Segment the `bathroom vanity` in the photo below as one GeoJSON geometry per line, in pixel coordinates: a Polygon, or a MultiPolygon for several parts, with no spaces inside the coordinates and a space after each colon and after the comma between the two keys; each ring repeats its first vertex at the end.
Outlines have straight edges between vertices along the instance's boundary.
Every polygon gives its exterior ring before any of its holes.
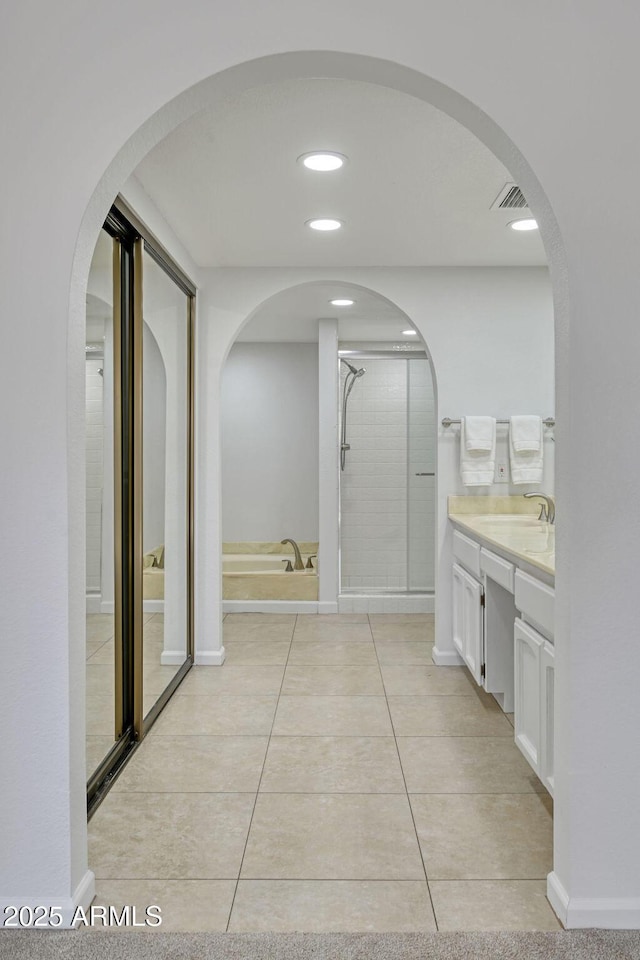
{"type": "Polygon", "coordinates": [[[537,519],[538,503],[515,497],[449,497],[449,518],[454,527],[452,579],[453,591],[453,642],[476,682],[495,698],[505,712],[514,714],[515,742],[549,792],[553,795],[554,623],[555,532],[552,524],[537,519]]]}

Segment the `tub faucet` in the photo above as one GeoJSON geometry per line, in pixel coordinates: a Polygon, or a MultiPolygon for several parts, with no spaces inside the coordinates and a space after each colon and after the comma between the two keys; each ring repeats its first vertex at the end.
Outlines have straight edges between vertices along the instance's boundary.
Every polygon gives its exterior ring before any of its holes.
{"type": "Polygon", "coordinates": [[[523,495],[526,498],[539,498],[544,501],[541,505],[541,511],[538,519],[547,521],[551,524],[555,524],[555,505],[553,499],[549,496],[545,494],[540,494],[531,492],[523,495]]]}
{"type": "Polygon", "coordinates": [[[286,538],[281,541],[282,545],[289,543],[292,545],[295,555],[294,570],[303,570],[304,566],[298,544],[292,539],[286,538]]]}

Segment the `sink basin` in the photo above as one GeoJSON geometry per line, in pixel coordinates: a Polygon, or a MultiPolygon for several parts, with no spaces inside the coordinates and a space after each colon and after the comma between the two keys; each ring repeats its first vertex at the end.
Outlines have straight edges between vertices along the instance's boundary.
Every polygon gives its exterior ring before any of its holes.
{"type": "Polygon", "coordinates": [[[496,527],[509,526],[513,528],[534,528],[539,526],[542,522],[532,515],[515,514],[509,515],[501,514],[503,515],[488,515],[476,518],[476,523],[481,526],[496,527]]]}

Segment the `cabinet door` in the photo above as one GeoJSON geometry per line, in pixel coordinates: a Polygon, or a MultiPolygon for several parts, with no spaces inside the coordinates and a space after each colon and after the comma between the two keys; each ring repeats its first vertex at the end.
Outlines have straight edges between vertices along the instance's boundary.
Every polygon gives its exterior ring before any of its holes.
{"type": "Polygon", "coordinates": [[[463,657],[471,673],[478,684],[482,685],[482,668],[484,663],[483,626],[483,608],[482,604],[483,588],[481,584],[469,575],[465,574],[463,598],[463,638],[463,657]]]}
{"type": "Polygon", "coordinates": [[[514,714],[515,742],[536,773],[540,776],[540,699],[541,651],[545,641],[540,635],[520,619],[516,619],[514,629],[515,646],[514,651],[514,714]]]}
{"type": "Polygon", "coordinates": [[[540,744],[540,767],[539,776],[547,790],[553,796],[554,786],[554,647],[546,640],[541,650],[540,744]]]}
{"type": "Polygon", "coordinates": [[[459,565],[454,564],[452,572],[453,576],[452,585],[453,602],[452,617],[453,642],[456,649],[460,656],[464,658],[464,581],[465,573],[459,565]]]}

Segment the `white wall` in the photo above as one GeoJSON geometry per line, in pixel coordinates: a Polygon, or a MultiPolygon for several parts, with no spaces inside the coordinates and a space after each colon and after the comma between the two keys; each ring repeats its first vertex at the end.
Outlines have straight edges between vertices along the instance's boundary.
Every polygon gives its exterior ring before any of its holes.
{"type": "MultiPolygon", "coordinates": [[[[242,6],[185,0],[178,16],[169,0],[91,4],[85,9],[36,1],[7,8],[0,38],[0,75],[9,94],[1,108],[6,147],[0,159],[6,191],[2,222],[0,316],[23,320],[2,325],[0,409],[13,412],[2,424],[2,549],[0,627],[5,656],[0,683],[0,727],[20,734],[4,738],[2,820],[6,836],[30,838],[10,846],[0,865],[0,902],[86,902],[88,889],[82,718],[84,714],[84,320],[86,280],[95,239],[114,195],[145,153],[178,124],[208,103],[258,83],[293,76],[345,77],[386,84],[427,100],[465,124],[493,149],[520,185],[539,220],[552,267],[556,311],[558,494],[556,608],[557,748],[554,905],[572,925],[640,926],[640,836],[637,830],[640,769],[632,763],[640,718],[636,585],[638,520],[629,512],[640,467],[640,448],[624,442],[625,420],[636,408],[640,281],[636,260],[637,226],[633,217],[612,217],[611,197],[601,184],[634,182],[640,158],[640,130],[633,124],[640,74],[637,54],[638,8],[626,0],[538,5],[528,3],[385,0],[326,1],[320,8],[304,0],[242,6]],[[32,571],[35,552],[47,577],[34,597],[32,571]]],[[[198,618],[204,639],[216,603],[205,593],[217,569],[211,559],[217,504],[202,490],[198,618]]],[[[200,427],[210,439],[201,464],[208,476],[218,461],[215,404],[200,412],[200,427]]],[[[224,327],[229,319],[222,290],[213,306],[224,327]]],[[[441,412],[454,416],[453,395],[439,394],[441,412]]],[[[217,346],[202,339],[202,358],[215,362],[217,346]]],[[[488,391],[496,409],[503,399],[499,380],[488,391]]],[[[407,305],[419,313],[420,299],[406,292],[407,305]]]]}
{"type": "Polygon", "coordinates": [[[286,343],[236,343],[231,350],[223,371],[221,399],[222,455],[222,540],[227,541],[279,541],[287,536],[299,541],[318,541],[318,344],[286,343]]]}

